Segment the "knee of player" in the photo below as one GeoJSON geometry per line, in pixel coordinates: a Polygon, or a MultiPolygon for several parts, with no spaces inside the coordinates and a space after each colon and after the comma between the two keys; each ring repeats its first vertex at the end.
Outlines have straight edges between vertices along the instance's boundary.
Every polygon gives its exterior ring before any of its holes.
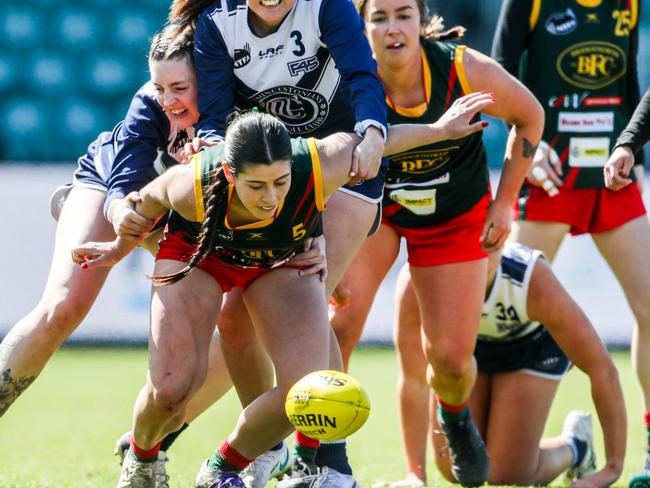
{"type": "Polygon", "coordinates": [[[488,483],[491,485],[511,485],[524,486],[533,484],[535,482],[534,477],[535,473],[533,468],[517,463],[501,463],[497,460],[490,458],[490,468],[488,478],[488,483]]]}
{"type": "Polygon", "coordinates": [[[450,377],[454,379],[461,379],[471,372],[474,363],[472,355],[466,356],[453,349],[442,349],[433,344],[427,351],[427,358],[435,376],[443,376],[450,377]]]}
{"type": "Polygon", "coordinates": [[[180,381],[171,375],[156,380],[152,376],[151,392],[151,396],[157,408],[164,410],[171,414],[178,414],[185,409],[190,398],[190,385],[184,381],[180,381]]]}

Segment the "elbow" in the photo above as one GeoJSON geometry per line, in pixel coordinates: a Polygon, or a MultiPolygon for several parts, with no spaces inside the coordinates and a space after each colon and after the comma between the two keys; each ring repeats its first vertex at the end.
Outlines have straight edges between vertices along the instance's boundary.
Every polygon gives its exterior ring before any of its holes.
{"type": "Polygon", "coordinates": [[[528,139],[532,141],[539,141],[543,135],[545,120],[545,113],[543,107],[535,97],[530,92],[525,103],[520,105],[521,108],[516,117],[508,122],[515,127],[518,132],[525,132],[528,139]]]}

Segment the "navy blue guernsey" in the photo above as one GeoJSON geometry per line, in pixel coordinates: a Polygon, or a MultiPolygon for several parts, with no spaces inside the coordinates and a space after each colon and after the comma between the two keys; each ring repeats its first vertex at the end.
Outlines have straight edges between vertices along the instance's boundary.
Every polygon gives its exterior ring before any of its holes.
{"type": "Polygon", "coordinates": [[[292,135],[323,137],[338,131],[365,131],[368,125],[386,126],[386,112],[383,89],[376,75],[376,65],[364,32],[363,23],[350,0],[298,0],[277,31],[260,39],[250,30],[246,0],[218,0],[201,14],[197,22],[195,37],[195,57],[201,118],[198,127],[198,136],[207,139],[223,138],[228,116],[236,109],[249,109],[255,106],[283,121],[292,135]]]}
{"type": "Polygon", "coordinates": [[[104,207],[105,216],[112,201],[124,197],[130,192],[139,190],[154,179],[168,167],[178,162],[178,151],[183,148],[184,144],[194,136],[194,128],[179,130],[172,125],[156,98],[153,85],[149,81],[134,95],[125,119],[117,124],[112,131],[101,133],[95,142],[94,157],[92,163],[100,176],[106,184],[107,192],[104,207]]]}

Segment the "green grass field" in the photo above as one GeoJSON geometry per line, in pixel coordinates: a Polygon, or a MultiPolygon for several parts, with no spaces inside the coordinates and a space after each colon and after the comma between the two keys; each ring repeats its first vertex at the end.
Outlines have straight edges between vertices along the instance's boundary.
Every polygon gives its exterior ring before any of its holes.
{"type": "MultiPolygon", "coordinates": [[[[113,487],[119,475],[119,466],[112,454],[114,440],[130,426],[132,405],[137,392],[144,382],[147,358],[145,349],[74,349],[61,350],[35,383],[0,420],[0,487],[113,487]]],[[[372,402],[372,409],[368,424],[348,441],[349,453],[360,486],[367,487],[379,479],[397,479],[404,476],[405,467],[397,416],[395,387],[396,371],[394,350],[366,348],[354,353],[351,373],[365,385],[372,402]]],[[[232,392],[192,425],[179,439],[170,452],[173,461],[167,466],[173,487],[191,487],[201,461],[208,456],[233,426],[241,407],[232,392]]],[[[619,485],[624,486],[632,473],[641,467],[643,461],[645,434],[641,426],[641,408],[640,395],[627,353],[614,353],[626,396],[630,427],[627,458],[624,472],[619,485]]],[[[562,383],[547,426],[547,435],[559,434],[565,414],[572,409],[584,409],[595,413],[591,400],[586,376],[578,371],[571,371],[562,383]]],[[[443,482],[430,461],[428,472],[430,486],[450,486],[443,482]]],[[[602,439],[598,428],[597,436],[599,460],[603,459],[602,439]]]]}

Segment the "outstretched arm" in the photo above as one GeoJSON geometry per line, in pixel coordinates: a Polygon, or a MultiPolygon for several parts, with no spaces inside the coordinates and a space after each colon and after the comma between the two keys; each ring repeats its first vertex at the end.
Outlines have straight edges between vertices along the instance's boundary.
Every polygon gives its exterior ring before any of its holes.
{"type": "MultiPolygon", "coordinates": [[[[482,92],[471,94],[456,100],[440,119],[432,124],[402,124],[390,126],[383,154],[387,156],[444,140],[457,139],[465,137],[472,133],[482,130],[488,124],[482,121],[471,122],[477,113],[495,102],[492,94],[482,92]]],[[[316,142],[322,166],[324,193],[326,200],[338,187],[347,183],[353,175],[352,170],[353,151],[359,142],[359,137],[353,134],[345,133],[337,133],[316,142]]]]}
{"type": "Polygon", "coordinates": [[[528,311],[530,319],[542,322],[560,347],[574,364],[589,376],[592,396],[604,435],[607,462],[602,470],[575,483],[576,486],[608,486],[615,482],[621,474],[626,444],[626,426],[627,422],[623,394],[616,369],[602,342],[586,316],[561,285],[545,260],[541,259],[535,265],[528,294],[528,311]]]}
{"type": "MultiPolygon", "coordinates": [[[[142,200],[135,204],[135,210],[141,215],[154,221],[161,217],[165,212],[171,209],[175,210],[189,220],[196,220],[196,211],[194,203],[194,180],[195,166],[198,162],[195,157],[193,164],[175,166],[144,187],[139,193],[142,200]]],[[[82,269],[92,269],[98,267],[111,267],[130,253],[132,249],[136,247],[139,241],[117,237],[114,241],[99,243],[93,242],[82,244],[72,250],[72,258],[74,262],[81,265],[82,269]]]]}

